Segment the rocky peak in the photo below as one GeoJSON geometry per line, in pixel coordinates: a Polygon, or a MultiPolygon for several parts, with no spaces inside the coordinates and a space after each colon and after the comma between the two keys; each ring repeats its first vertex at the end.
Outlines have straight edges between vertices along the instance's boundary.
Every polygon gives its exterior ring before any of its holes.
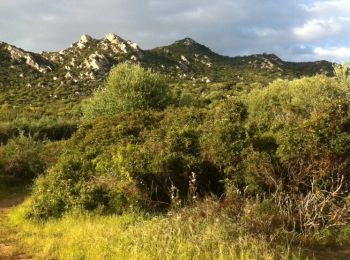
{"type": "Polygon", "coordinates": [[[192,39],[188,37],[183,39],[182,39],[175,42],[175,43],[182,44],[188,46],[193,45],[198,43],[192,39]]]}
{"type": "Polygon", "coordinates": [[[139,58],[143,58],[141,57],[143,56],[139,47],[138,44],[129,40],[127,41],[117,35],[113,33],[108,33],[105,37],[103,41],[102,39],[101,46],[106,51],[109,47],[116,54],[121,52],[124,53],[136,53],[139,58]]]}
{"type": "Polygon", "coordinates": [[[200,58],[198,57],[201,56],[204,58],[201,60],[208,59],[217,58],[218,54],[215,53],[210,49],[204,45],[201,44],[197,42],[190,38],[185,38],[180,40],[179,40],[168,46],[158,48],[158,50],[162,50],[162,51],[167,53],[167,54],[171,53],[171,55],[179,57],[182,55],[186,56],[187,60],[188,59],[200,58]]]}
{"type": "Polygon", "coordinates": [[[125,40],[118,36],[114,33],[109,33],[105,36],[105,40],[109,41],[110,43],[117,44],[124,43],[125,41],[125,40]]]}
{"type": "Polygon", "coordinates": [[[89,43],[93,38],[90,36],[86,34],[85,34],[81,36],[77,44],[78,48],[81,49],[85,48],[87,43],[89,43]]]}
{"type": "Polygon", "coordinates": [[[83,35],[82,35],[79,41],[79,42],[84,43],[90,42],[93,38],[89,35],[85,34],[83,35]]]}
{"type": "Polygon", "coordinates": [[[279,62],[282,61],[278,56],[272,53],[268,54],[267,53],[263,53],[261,56],[265,58],[270,60],[279,61],[279,62]]]}

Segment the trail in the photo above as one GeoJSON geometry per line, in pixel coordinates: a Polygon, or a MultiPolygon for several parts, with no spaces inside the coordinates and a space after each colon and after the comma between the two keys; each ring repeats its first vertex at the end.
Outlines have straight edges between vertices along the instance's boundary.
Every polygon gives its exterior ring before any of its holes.
{"type": "Polygon", "coordinates": [[[4,199],[0,200],[0,260],[31,260],[31,258],[27,256],[22,252],[18,251],[18,247],[16,246],[18,242],[15,237],[15,233],[6,227],[6,215],[10,208],[17,205],[23,201],[23,195],[15,194],[4,199]]]}

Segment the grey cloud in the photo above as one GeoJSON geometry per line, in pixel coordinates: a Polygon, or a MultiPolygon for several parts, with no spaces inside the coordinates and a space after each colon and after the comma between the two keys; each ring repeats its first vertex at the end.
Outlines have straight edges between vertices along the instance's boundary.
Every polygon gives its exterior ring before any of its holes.
{"type": "MultiPolygon", "coordinates": [[[[340,8],[342,4],[347,4],[348,0],[286,0],[282,1],[268,0],[215,0],[175,0],[171,1],[155,0],[64,0],[57,1],[36,0],[0,0],[0,40],[8,42],[33,51],[52,50],[59,50],[68,46],[72,42],[77,41],[81,34],[87,33],[97,38],[102,38],[107,32],[114,32],[122,37],[138,42],[142,48],[150,48],[171,43],[175,40],[188,36],[206,45],[215,51],[225,55],[240,55],[267,52],[274,52],[282,58],[289,60],[315,60],[322,58],[320,53],[333,53],[329,50],[350,47],[350,40],[347,36],[350,32],[349,20],[350,14],[350,9],[340,8]],[[330,26],[325,26],[326,21],[334,21],[332,35],[325,31],[330,26]],[[308,45],[307,51],[297,48],[308,45]],[[319,38],[312,35],[315,31],[319,33],[319,38]],[[333,11],[327,12],[327,8],[333,11]]],[[[340,57],[339,53],[346,56],[347,52],[337,52],[335,59],[350,58],[350,57],[340,57]]]]}

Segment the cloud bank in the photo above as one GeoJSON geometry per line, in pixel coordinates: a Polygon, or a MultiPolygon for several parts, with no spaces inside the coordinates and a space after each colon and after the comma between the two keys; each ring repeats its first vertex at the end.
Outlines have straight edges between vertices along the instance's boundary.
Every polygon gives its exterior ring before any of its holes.
{"type": "Polygon", "coordinates": [[[215,0],[175,0],[171,1],[157,0],[73,0],[48,1],[44,0],[0,0],[0,40],[37,52],[59,50],[67,47],[85,33],[97,38],[101,38],[109,32],[114,32],[124,38],[138,42],[141,47],[145,49],[168,44],[181,38],[190,37],[206,45],[220,54],[232,56],[266,52],[275,53],[283,59],[295,61],[327,59],[331,61],[350,61],[350,0],[286,0],[282,1],[268,0],[215,0]]]}

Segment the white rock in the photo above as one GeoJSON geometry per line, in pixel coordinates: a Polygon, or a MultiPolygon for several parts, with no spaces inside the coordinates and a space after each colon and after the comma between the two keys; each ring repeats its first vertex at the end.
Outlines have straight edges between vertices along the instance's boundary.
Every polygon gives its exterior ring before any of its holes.
{"type": "Polygon", "coordinates": [[[138,44],[130,41],[127,41],[127,44],[132,48],[136,50],[138,50],[139,49],[138,44]]]}
{"type": "Polygon", "coordinates": [[[209,83],[212,81],[207,77],[203,77],[205,78],[202,78],[202,82],[209,83]]]}
{"type": "Polygon", "coordinates": [[[91,41],[92,39],[93,38],[89,35],[85,34],[81,36],[79,42],[83,43],[87,43],[91,41]]]}
{"type": "Polygon", "coordinates": [[[86,74],[84,75],[90,79],[95,80],[96,78],[95,74],[94,74],[92,70],[91,72],[84,73],[86,74]]]}
{"type": "Polygon", "coordinates": [[[70,72],[67,72],[65,76],[63,76],[67,79],[72,79],[72,76],[70,72]]]}
{"type": "Polygon", "coordinates": [[[119,43],[118,46],[122,52],[123,51],[125,53],[127,53],[126,44],[122,42],[123,43],[119,43]]]}
{"type": "Polygon", "coordinates": [[[42,73],[46,73],[49,71],[47,70],[52,70],[51,67],[47,66],[43,66],[36,62],[31,54],[23,51],[15,47],[9,45],[7,48],[10,54],[12,59],[17,60],[25,59],[26,60],[26,64],[34,68],[40,72],[42,73]]]}
{"type": "Polygon", "coordinates": [[[86,46],[84,43],[80,42],[78,42],[77,45],[79,49],[84,49],[86,46]]]}
{"type": "Polygon", "coordinates": [[[70,65],[73,67],[75,67],[75,60],[74,56],[71,60],[70,65]]]}
{"type": "Polygon", "coordinates": [[[190,63],[187,58],[183,55],[181,55],[181,60],[188,64],[190,63]]]}
{"type": "Polygon", "coordinates": [[[109,49],[109,45],[105,42],[100,42],[99,44],[100,48],[104,50],[108,50],[109,49]]]}
{"type": "Polygon", "coordinates": [[[123,42],[123,41],[120,37],[113,33],[110,33],[106,35],[105,38],[107,40],[112,43],[117,44],[121,42],[123,42]]]}
{"type": "Polygon", "coordinates": [[[29,54],[28,53],[25,57],[26,61],[27,64],[32,67],[36,69],[40,72],[42,73],[46,73],[49,71],[47,70],[52,70],[51,67],[47,66],[42,66],[36,62],[35,61],[31,55],[29,54]]]}
{"type": "Polygon", "coordinates": [[[91,54],[88,59],[85,60],[85,63],[86,67],[90,68],[94,70],[98,71],[106,69],[106,67],[109,63],[107,59],[104,55],[99,54],[96,52],[95,54],[91,54]]]}

